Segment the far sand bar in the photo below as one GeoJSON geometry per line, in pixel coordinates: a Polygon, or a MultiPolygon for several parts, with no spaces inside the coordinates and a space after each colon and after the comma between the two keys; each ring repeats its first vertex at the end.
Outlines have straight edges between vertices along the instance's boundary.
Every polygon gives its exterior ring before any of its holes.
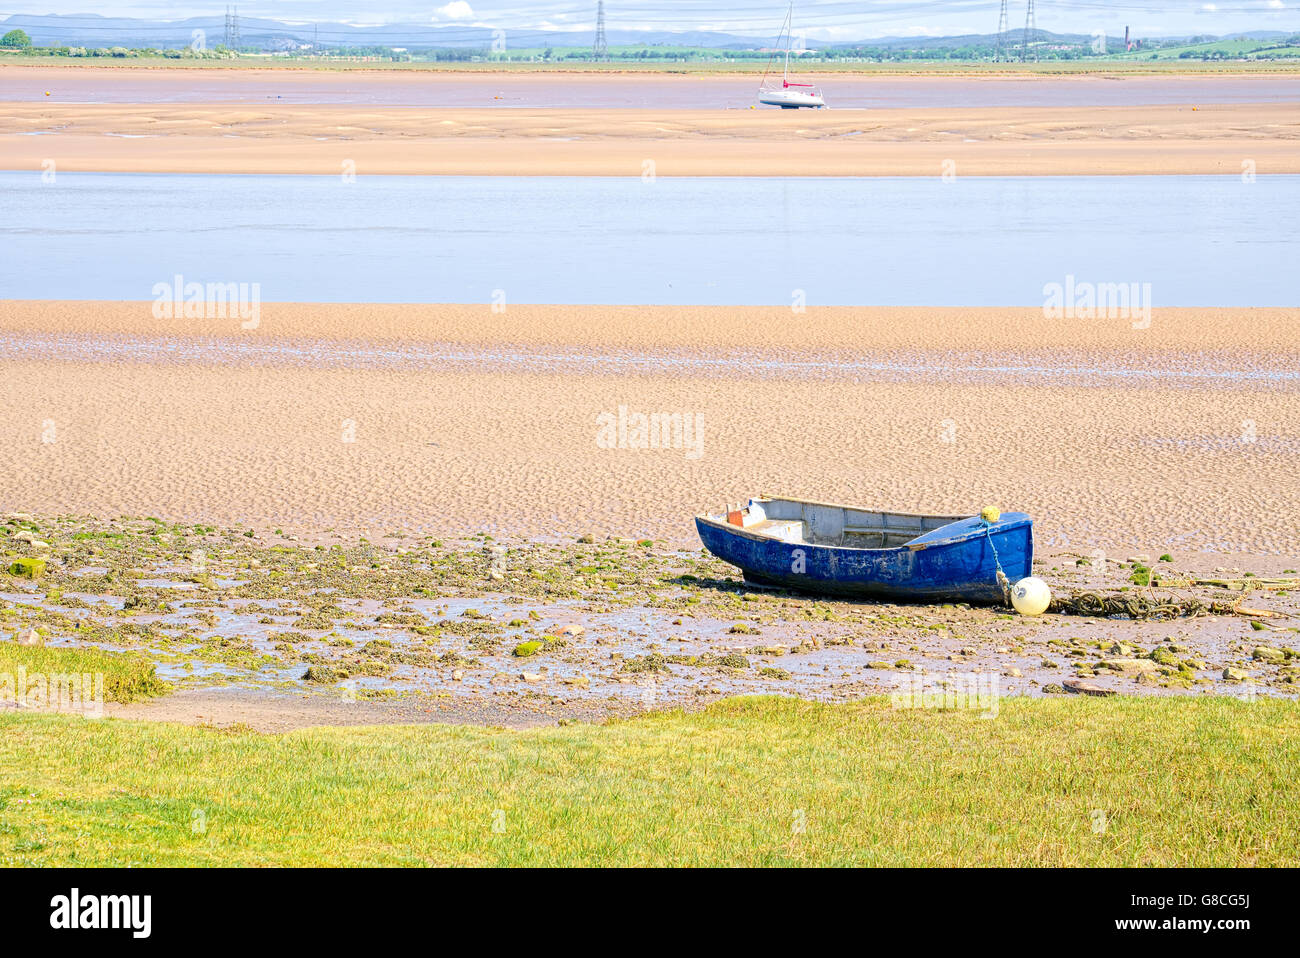
{"type": "Polygon", "coordinates": [[[1240,174],[1248,161],[1259,175],[1300,172],[1300,112],[1290,103],[1084,107],[997,107],[800,111],[759,110],[423,108],[380,106],[56,103],[0,102],[0,169],[43,170],[51,159],[60,171],[339,174],[547,175],[662,176],[834,176],[1043,175],[1240,174]]]}

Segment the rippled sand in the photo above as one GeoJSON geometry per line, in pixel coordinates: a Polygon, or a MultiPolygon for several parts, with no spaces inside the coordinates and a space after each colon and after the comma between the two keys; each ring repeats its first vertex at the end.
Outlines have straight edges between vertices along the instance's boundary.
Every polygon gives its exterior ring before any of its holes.
{"type": "Polygon", "coordinates": [[[1130,320],[1048,321],[1037,310],[811,308],[799,315],[787,309],[512,306],[502,315],[485,306],[263,305],[260,328],[242,331],[237,321],[154,320],[148,303],[0,302],[0,398],[10,412],[0,424],[0,507],[43,513],[137,514],[314,531],[416,529],[451,535],[482,530],[522,535],[648,534],[690,544],[695,511],[764,490],[916,511],[965,512],[990,502],[1036,515],[1041,544],[1057,550],[1300,554],[1299,309],[1156,310],[1150,329],[1133,329],[1130,320]],[[598,416],[626,411],[698,416],[704,436],[700,448],[609,449],[598,442],[598,416]]]}

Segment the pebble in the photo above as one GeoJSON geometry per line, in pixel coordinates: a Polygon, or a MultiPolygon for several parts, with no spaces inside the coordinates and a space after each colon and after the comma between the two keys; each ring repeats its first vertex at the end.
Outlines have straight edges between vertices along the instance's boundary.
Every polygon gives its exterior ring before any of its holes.
{"type": "Polygon", "coordinates": [[[1145,674],[1157,671],[1161,668],[1155,661],[1146,659],[1124,658],[1106,659],[1101,663],[1103,667],[1125,673],[1141,673],[1145,674]]]}
{"type": "Polygon", "coordinates": [[[1069,692],[1094,696],[1111,696],[1117,693],[1113,690],[1107,689],[1100,686],[1077,679],[1067,679],[1062,682],[1065,689],[1069,692]]]}

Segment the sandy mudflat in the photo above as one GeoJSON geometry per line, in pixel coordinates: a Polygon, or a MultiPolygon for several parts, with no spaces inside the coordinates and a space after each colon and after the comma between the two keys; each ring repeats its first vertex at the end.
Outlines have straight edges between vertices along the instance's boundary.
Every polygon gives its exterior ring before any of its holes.
{"type": "MultiPolygon", "coordinates": [[[[661,69],[582,69],[576,65],[505,70],[488,68],[340,69],[282,63],[272,68],[164,65],[158,62],[118,61],[112,66],[66,63],[57,65],[0,63],[0,87],[8,100],[53,103],[139,103],[344,104],[424,107],[749,109],[765,64],[738,65],[743,72],[715,74],[695,67],[671,72],[661,69]]],[[[906,70],[818,71],[807,78],[821,85],[832,108],[1040,106],[1059,107],[1176,104],[1295,102],[1300,88],[1300,72],[1281,63],[1238,65],[1236,69],[1193,64],[1175,73],[1166,64],[1149,73],[1129,67],[1061,75],[1010,64],[967,67],[919,65],[906,70]]]]}
{"type": "Polygon", "coordinates": [[[273,70],[110,69],[91,67],[0,66],[0,169],[46,169],[51,159],[59,170],[327,174],[566,175],[643,176],[650,160],[656,175],[900,175],[1237,174],[1248,159],[1260,174],[1300,172],[1300,75],[1202,76],[836,76],[823,79],[836,110],[815,111],[752,110],[754,76],[712,76],[273,70]]]}
{"type": "Polygon", "coordinates": [[[1300,172],[1300,114],[1293,103],[1225,103],[1206,105],[936,108],[783,112],[778,110],[413,108],[376,105],[259,105],[0,102],[0,168],[41,170],[52,159],[60,170],[250,173],[382,174],[643,176],[649,159],[656,175],[939,175],[949,169],[958,175],[1181,174],[1239,174],[1249,159],[1260,174],[1300,172]]]}
{"type": "Polygon", "coordinates": [[[814,308],[799,316],[784,309],[511,306],[502,316],[485,306],[264,305],[259,329],[242,331],[236,322],[155,320],[147,303],[0,302],[0,400],[10,412],[0,426],[0,507],[39,513],[134,514],[299,530],[418,530],[450,535],[482,531],[544,537],[589,533],[647,534],[689,544],[694,511],[763,490],[936,513],[970,511],[989,501],[1035,514],[1043,546],[1062,549],[1300,555],[1299,311],[1278,309],[1157,310],[1150,328],[1136,331],[1128,320],[1046,321],[1038,310],[814,308]],[[607,449],[598,445],[598,415],[631,412],[698,415],[704,435],[697,459],[686,449],[607,449]]]}

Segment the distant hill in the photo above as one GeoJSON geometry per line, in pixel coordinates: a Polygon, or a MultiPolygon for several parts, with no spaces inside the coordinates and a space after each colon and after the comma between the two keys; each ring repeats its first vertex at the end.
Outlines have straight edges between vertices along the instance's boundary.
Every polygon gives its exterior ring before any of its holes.
{"type": "MultiPolygon", "coordinates": [[[[298,45],[319,42],[322,47],[400,46],[409,49],[479,49],[491,46],[495,31],[485,27],[398,23],[375,26],[357,26],[339,23],[296,23],[245,16],[238,17],[241,46],[272,50],[289,42],[298,45]]],[[[224,42],[225,16],[208,16],[169,21],[83,15],[15,15],[1,22],[5,31],[16,28],[26,31],[36,46],[55,46],[184,48],[190,46],[195,30],[203,30],[208,46],[224,42]]],[[[636,31],[609,29],[606,36],[610,45],[664,45],[729,49],[747,49],[774,44],[776,40],[700,31],[636,31]]],[[[506,43],[511,46],[590,46],[594,41],[594,31],[537,31],[506,31],[506,43]]]]}

